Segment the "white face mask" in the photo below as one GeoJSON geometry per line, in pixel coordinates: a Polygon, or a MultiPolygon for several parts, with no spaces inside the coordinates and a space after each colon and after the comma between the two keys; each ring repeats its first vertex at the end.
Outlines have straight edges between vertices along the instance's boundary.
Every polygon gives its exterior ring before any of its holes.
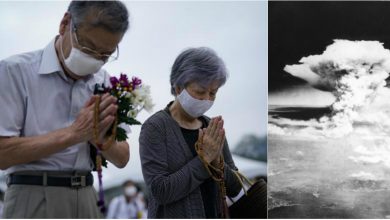
{"type": "Polygon", "coordinates": [[[199,100],[194,98],[188,93],[186,89],[182,89],[184,90],[177,96],[177,99],[183,108],[186,113],[195,118],[196,118],[202,115],[206,112],[212,107],[213,103],[213,101],[207,100],[199,100]]]}
{"type": "MultiPolygon", "coordinates": [[[[78,49],[73,47],[72,32],[73,31],[69,31],[70,35],[71,47],[72,45],[71,51],[68,57],[65,59],[62,46],[62,38],[61,41],[61,53],[64,60],[65,66],[73,73],[79,76],[86,76],[95,73],[101,69],[101,68],[105,63],[104,61],[100,60],[98,60],[87,54],[83,52],[78,49]]],[[[72,23],[71,26],[72,28],[72,23]]]]}
{"type": "Polygon", "coordinates": [[[126,187],[125,190],[125,195],[131,197],[135,196],[137,192],[137,190],[135,186],[128,186],[130,187],[126,187]]]}

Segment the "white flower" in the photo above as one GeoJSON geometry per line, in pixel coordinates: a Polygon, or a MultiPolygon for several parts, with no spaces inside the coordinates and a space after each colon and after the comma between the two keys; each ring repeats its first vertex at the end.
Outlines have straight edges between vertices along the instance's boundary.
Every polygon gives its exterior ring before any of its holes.
{"type": "Polygon", "coordinates": [[[143,101],[144,101],[143,97],[139,96],[135,96],[133,93],[133,96],[131,98],[131,102],[133,105],[134,106],[138,106],[136,107],[140,106],[142,107],[144,103],[143,101]]]}
{"type": "Polygon", "coordinates": [[[135,108],[134,110],[130,110],[127,114],[127,116],[132,118],[136,118],[138,114],[138,112],[135,108]]]}
{"type": "Polygon", "coordinates": [[[150,112],[152,109],[154,105],[153,106],[152,100],[150,96],[150,86],[144,85],[143,87],[137,88],[133,91],[132,92],[131,102],[135,108],[139,108],[140,109],[145,108],[146,111],[150,112]]]}
{"type": "Polygon", "coordinates": [[[144,109],[148,112],[150,113],[153,109],[154,105],[150,96],[148,96],[145,101],[144,105],[144,109]]]}
{"type": "Polygon", "coordinates": [[[132,96],[133,95],[129,92],[127,92],[126,91],[125,98],[130,99],[132,96]]]}
{"type": "Polygon", "coordinates": [[[150,86],[147,86],[145,85],[139,88],[136,88],[133,92],[133,94],[137,97],[145,97],[149,95],[150,93],[150,86]]]}

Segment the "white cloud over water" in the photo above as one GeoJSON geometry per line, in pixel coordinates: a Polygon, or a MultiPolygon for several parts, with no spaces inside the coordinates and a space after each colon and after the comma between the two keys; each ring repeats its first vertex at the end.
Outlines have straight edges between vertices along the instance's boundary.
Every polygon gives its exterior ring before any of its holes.
{"type": "MultiPolygon", "coordinates": [[[[331,105],[332,113],[322,117],[316,121],[317,125],[311,125],[311,127],[318,127],[326,137],[338,137],[346,135],[354,131],[354,124],[369,124],[380,123],[376,124],[386,129],[390,126],[390,119],[388,114],[390,107],[387,103],[386,98],[389,98],[390,90],[386,87],[386,83],[385,79],[389,77],[390,67],[390,51],[382,46],[384,45],[377,41],[361,41],[335,40],[333,44],[329,45],[322,54],[303,57],[298,64],[285,66],[285,71],[295,76],[305,80],[313,87],[329,91],[334,95],[335,100],[331,105]]],[[[271,132],[275,129],[271,127],[271,132]]]]}

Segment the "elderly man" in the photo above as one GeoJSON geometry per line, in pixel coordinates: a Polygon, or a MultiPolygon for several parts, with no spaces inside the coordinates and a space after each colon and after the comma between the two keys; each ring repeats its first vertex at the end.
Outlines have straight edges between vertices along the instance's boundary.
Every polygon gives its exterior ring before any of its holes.
{"type": "MultiPolygon", "coordinates": [[[[8,176],[8,188],[5,194],[5,199],[3,217],[8,218],[95,218],[102,217],[96,204],[97,200],[91,173],[94,163],[89,156],[95,145],[93,131],[93,114],[96,97],[93,93],[95,84],[109,81],[109,76],[101,67],[110,60],[118,58],[118,45],[128,28],[128,12],[124,4],[117,1],[101,2],[87,1],[72,1],[59,26],[59,34],[42,50],[16,55],[0,61],[0,169],[5,170],[8,176]]],[[[129,159],[129,145],[125,142],[108,141],[107,132],[115,120],[117,108],[115,97],[104,95],[101,99],[99,117],[99,142],[110,148],[103,152],[104,157],[118,167],[124,167],[129,159]]]]}

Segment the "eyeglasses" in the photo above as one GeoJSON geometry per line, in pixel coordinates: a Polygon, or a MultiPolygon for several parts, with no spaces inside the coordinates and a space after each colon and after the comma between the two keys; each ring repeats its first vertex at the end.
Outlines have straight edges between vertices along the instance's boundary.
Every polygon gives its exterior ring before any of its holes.
{"type": "Polygon", "coordinates": [[[107,63],[107,62],[111,62],[117,60],[119,56],[119,47],[117,46],[115,51],[112,53],[116,53],[115,55],[109,54],[102,54],[98,52],[97,51],[84,46],[80,44],[78,38],[77,33],[77,29],[75,25],[73,25],[73,29],[77,45],[80,47],[80,50],[94,57],[97,57],[107,63]]]}

